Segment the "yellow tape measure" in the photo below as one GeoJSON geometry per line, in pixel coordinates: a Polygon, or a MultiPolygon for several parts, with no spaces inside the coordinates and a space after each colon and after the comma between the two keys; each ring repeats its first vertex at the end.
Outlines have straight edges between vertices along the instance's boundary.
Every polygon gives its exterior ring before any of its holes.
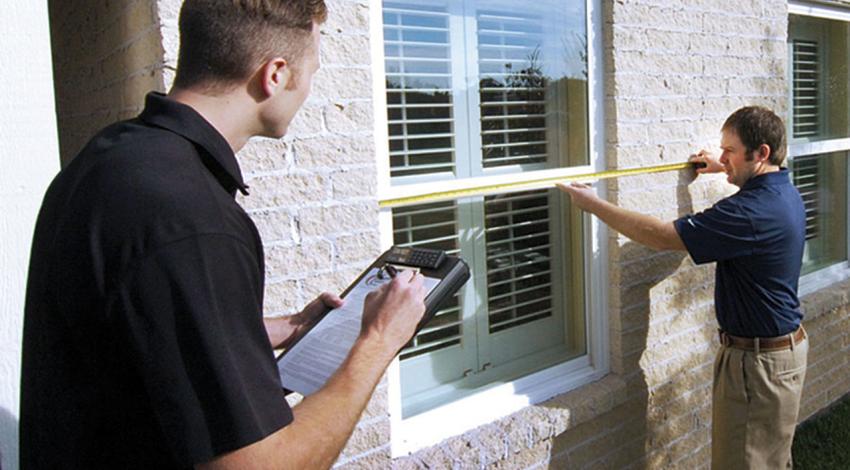
{"type": "Polygon", "coordinates": [[[553,186],[559,182],[590,180],[595,180],[643,174],[666,172],[689,168],[695,165],[691,162],[660,165],[638,168],[632,168],[544,178],[513,183],[508,183],[484,185],[452,190],[440,191],[401,197],[379,200],[379,208],[386,208],[440,201],[467,197],[534,189],[541,189],[553,186]]]}

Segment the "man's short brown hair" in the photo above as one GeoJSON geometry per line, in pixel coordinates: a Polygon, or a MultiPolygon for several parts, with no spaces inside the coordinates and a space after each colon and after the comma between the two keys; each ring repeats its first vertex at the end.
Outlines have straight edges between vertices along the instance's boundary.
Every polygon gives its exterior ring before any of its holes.
{"type": "Polygon", "coordinates": [[[763,144],[769,145],[770,150],[769,163],[773,165],[780,165],[785,161],[786,149],[785,125],[781,118],[768,108],[757,106],[747,106],[737,110],[728,117],[722,127],[722,131],[733,130],[747,149],[747,160],[752,160],[752,153],[757,150],[763,144]]]}
{"type": "Polygon", "coordinates": [[[311,46],[310,37],[314,23],[323,23],[328,15],[324,0],[186,0],[182,6],[179,19],[180,47],[177,70],[174,85],[179,88],[202,88],[207,91],[225,89],[240,81],[248,78],[262,62],[277,56],[283,57],[296,70],[304,51],[311,46]]]}

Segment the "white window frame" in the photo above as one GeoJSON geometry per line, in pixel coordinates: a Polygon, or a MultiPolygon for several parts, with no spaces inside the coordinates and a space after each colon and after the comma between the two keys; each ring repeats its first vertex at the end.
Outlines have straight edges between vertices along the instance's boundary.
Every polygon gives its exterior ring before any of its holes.
{"type": "MultiPolygon", "coordinates": [[[[402,420],[402,396],[399,358],[393,360],[387,372],[388,404],[391,427],[391,457],[402,456],[437,443],[449,437],[491,422],[527,407],[601,378],[609,372],[609,352],[607,306],[607,228],[596,219],[584,214],[585,255],[584,282],[587,354],[430,410],[402,420]]],[[[590,165],[565,169],[550,169],[511,175],[514,182],[519,177],[532,179],[604,170],[604,100],[602,60],[602,15],[601,0],[586,0],[587,12],[586,24],[588,37],[588,112],[590,165]]],[[[384,55],[382,0],[369,0],[375,126],[374,131],[376,154],[378,195],[380,199],[413,195],[417,185],[392,186],[390,176],[384,55]]],[[[391,209],[384,209],[379,212],[380,243],[384,250],[393,244],[391,209]]],[[[429,192],[445,189],[458,189],[457,182],[431,182],[429,192]]],[[[475,178],[476,184],[489,184],[499,181],[500,175],[475,178]]],[[[599,185],[600,196],[604,197],[604,185],[599,185]]]]}
{"type": "MultiPolygon", "coordinates": [[[[801,276],[799,283],[799,295],[803,296],[814,292],[834,283],[850,279],[850,261],[846,260],[817,271],[801,276]]],[[[804,16],[823,19],[843,21],[850,23],[850,8],[843,8],[836,6],[797,1],[789,1],[788,8],[788,15],[804,16]]],[[[810,155],[843,151],[850,152],[850,138],[821,141],[792,143],[788,145],[788,154],[789,164],[795,157],[810,155]]],[[[848,257],[850,257],[850,201],[848,201],[845,220],[847,225],[847,237],[846,241],[848,257]]],[[[789,82],[789,110],[791,105],[792,93],[792,84],[789,82]]],[[[789,121],[794,117],[789,114],[789,121]]],[[[791,134],[787,137],[791,142],[791,134]]],[[[789,122],[789,130],[792,124],[789,122]]]]}

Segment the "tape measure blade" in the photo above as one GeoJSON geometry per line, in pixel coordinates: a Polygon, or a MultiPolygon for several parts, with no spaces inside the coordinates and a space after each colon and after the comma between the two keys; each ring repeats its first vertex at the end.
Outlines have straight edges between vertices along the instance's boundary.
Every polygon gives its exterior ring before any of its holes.
{"type": "Polygon", "coordinates": [[[396,198],[379,201],[379,207],[383,208],[407,206],[409,205],[441,202],[460,198],[514,193],[524,191],[555,188],[558,182],[575,182],[587,184],[594,184],[600,180],[619,177],[664,172],[684,169],[694,166],[691,162],[666,164],[640,168],[631,168],[573,175],[526,182],[497,184],[460,189],[455,191],[444,191],[396,198]]]}

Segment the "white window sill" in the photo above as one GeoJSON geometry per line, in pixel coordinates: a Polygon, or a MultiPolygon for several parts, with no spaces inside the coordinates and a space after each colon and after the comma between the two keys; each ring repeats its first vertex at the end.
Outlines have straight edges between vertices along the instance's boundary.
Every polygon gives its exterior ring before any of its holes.
{"type": "Polygon", "coordinates": [[[541,413],[546,413],[547,432],[534,436],[533,443],[524,438],[522,445],[532,445],[600,415],[623,403],[626,398],[626,384],[619,376],[598,371],[587,364],[587,358],[583,357],[553,367],[510,383],[500,385],[479,393],[407,419],[400,419],[400,410],[391,410],[391,454],[393,458],[408,455],[444,441],[456,441],[476,447],[469,439],[475,435],[475,428],[491,424],[500,427],[516,420],[540,424],[541,413]],[[581,366],[578,361],[585,361],[585,366],[581,366]]]}

